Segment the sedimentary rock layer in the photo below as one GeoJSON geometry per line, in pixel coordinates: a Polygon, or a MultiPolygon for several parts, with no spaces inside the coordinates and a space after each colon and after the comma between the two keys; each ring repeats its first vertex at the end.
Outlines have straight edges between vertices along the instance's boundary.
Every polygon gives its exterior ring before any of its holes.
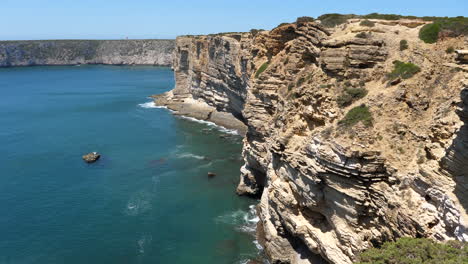
{"type": "Polygon", "coordinates": [[[467,72],[447,65],[454,61],[454,56],[446,53],[447,46],[466,46],[466,39],[458,38],[431,45],[418,40],[418,27],[376,22],[373,28],[361,27],[358,19],[330,30],[315,22],[284,24],[272,30],[258,33],[226,34],[207,36],[181,37],[177,39],[175,61],[176,89],[157,97],[156,102],[177,110],[185,107],[201,105],[213,111],[230,113],[247,127],[243,150],[244,164],[237,193],[261,197],[257,211],[259,216],[258,237],[272,263],[314,263],[317,254],[330,263],[353,263],[361,251],[404,236],[426,237],[441,241],[453,239],[467,241],[467,185],[468,161],[467,104],[467,72]],[[395,60],[413,62],[422,70],[410,78],[390,81],[386,75],[393,70],[395,60]],[[340,121],[356,106],[369,110],[371,122],[358,122],[352,126],[340,121]],[[355,98],[343,104],[347,92],[366,90],[364,98],[355,98]],[[406,39],[410,48],[400,51],[399,42],[406,39]]]}
{"type": "Polygon", "coordinates": [[[46,40],[44,41],[0,41],[0,67],[19,66],[46,65],[61,65],[94,64],[129,65],[152,65],[169,66],[172,62],[172,57],[175,40],[46,40]]]}

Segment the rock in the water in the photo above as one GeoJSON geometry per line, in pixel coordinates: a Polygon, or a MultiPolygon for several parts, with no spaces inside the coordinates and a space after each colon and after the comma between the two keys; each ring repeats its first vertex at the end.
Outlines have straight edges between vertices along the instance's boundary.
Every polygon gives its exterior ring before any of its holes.
{"type": "Polygon", "coordinates": [[[216,176],[216,174],[212,172],[208,172],[208,174],[207,174],[209,178],[212,178],[216,176]]]}
{"type": "Polygon", "coordinates": [[[88,154],[87,154],[82,157],[85,162],[89,163],[93,163],[97,161],[100,157],[100,154],[96,153],[98,152],[93,152],[88,154]]]}

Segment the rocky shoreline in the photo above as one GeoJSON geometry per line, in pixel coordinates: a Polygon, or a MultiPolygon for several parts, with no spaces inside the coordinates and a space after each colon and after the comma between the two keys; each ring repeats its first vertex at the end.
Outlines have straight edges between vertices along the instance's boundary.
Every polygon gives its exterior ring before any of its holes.
{"type": "Polygon", "coordinates": [[[247,126],[236,118],[231,114],[226,112],[221,112],[203,102],[194,100],[189,98],[179,101],[173,100],[172,94],[173,93],[169,92],[161,95],[156,95],[152,96],[156,105],[159,106],[164,106],[173,111],[174,111],[174,115],[196,118],[194,119],[205,121],[212,122],[219,126],[237,131],[240,136],[245,136],[247,130],[247,126]]]}
{"type": "Polygon", "coordinates": [[[466,166],[468,162],[466,139],[466,95],[468,73],[445,66],[455,60],[454,56],[445,52],[449,46],[464,47],[468,42],[466,37],[452,38],[436,44],[424,44],[418,37],[419,29],[428,22],[417,20],[394,23],[373,19],[371,27],[361,25],[362,19],[353,19],[331,30],[312,20],[303,19],[295,23],[283,24],[270,31],[219,34],[206,36],[187,36],[177,38],[173,65],[177,86],[171,91],[155,97],[156,104],[166,106],[180,114],[246,131],[243,150],[244,163],[237,192],[242,195],[261,197],[257,210],[259,217],[258,238],[271,262],[278,263],[315,263],[317,254],[330,263],[352,263],[363,250],[403,237],[424,237],[439,241],[453,240],[468,241],[466,166]],[[409,62],[418,69],[413,76],[401,78],[398,82],[389,81],[389,73],[395,70],[395,61],[409,62]],[[405,40],[409,48],[400,49],[401,40],[405,40]],[[356,112],[362,120],[352,121],[356,112]]]}

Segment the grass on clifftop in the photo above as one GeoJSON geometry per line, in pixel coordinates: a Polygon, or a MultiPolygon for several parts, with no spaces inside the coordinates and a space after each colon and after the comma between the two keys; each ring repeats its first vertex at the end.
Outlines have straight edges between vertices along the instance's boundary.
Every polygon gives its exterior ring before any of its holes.
{"type": "Polygon", "coordinates": [[[346,23],[348,19],[359,17],[353,14],[347,14],[349,15],[343,14],[332,13],[330,14],[325,14],[318,17],[317,19],[320,20],[322,25],[326,27],[335,27],[342,24],[346,23]]]}
{"type": "Polygon", "coordinates": [[[353,126],[358,123],[361,122],[366,126],[372,126],[373,122],[373,118],[371,113],[369,109],[366,105],[362,105],[353,108],[345,115],[344,119],[340,120],[338,124],[343,125],[349,127],[353,126]]]}
{"type": "Polygon", "coordinates": [[[373,27],[375,26],[375,23],[367,19],[365,20],[364,20],[360,22],[360,26],[373,27]]]}
{"type": "Polygon", "coordinates": [[[446,244],[437,243],[425,238],[401,238],[395,242],[387,242],[379,249],[373,248],[362,253],[359,258],[361,260],[355,264],[358,264],[409,264],[449,264],[468,263],[468,245],[460,242],[452,241],[446,244]]]}
{"type": "Polygon", "coordinates": [[[366,15],[344,14],[330,13],[332,14],[325,14],[318,17],[317,19],[321,21],[322,25],[326,27],[334,27],[346,23],[350,19],[354,18],[373,19],[388,20],[411,19],[421,19],[425,21],[434,21],[441,18],[435,17],[425,17],[409,16],[405,16],[394,14],[385,14],[373,13],[366,15]]]}
{"type": "Polygon", "coordinates": [[[420,71],[420,67],[412,63],[406,63],[399,61],[394,61],[394,69],[391,73],[387,74],[387,76],[389,80],[393,80],[399,77],[406,79],[410,78],[420,71]]]}
{"type": "Polygon", "coordinates": [[[258,78],[260,75],[262,73],[268,68],[269,64],[269,62],[266,62],[262,64],[257,71],[255,75],[255,78],[258,78]]]}
{"type": "Polygon", "coordinates": [[[419,38],[426,43],[433,43],[437,42],[440,36],[443,35],[453,37],[464,35],[464,36],[468,36],[468,17],[458,16],[460,17],[455,17],[447,18],[449,17],[435,19],[433,23],[426,25],[422,27],[419,33],[419,38]]]}

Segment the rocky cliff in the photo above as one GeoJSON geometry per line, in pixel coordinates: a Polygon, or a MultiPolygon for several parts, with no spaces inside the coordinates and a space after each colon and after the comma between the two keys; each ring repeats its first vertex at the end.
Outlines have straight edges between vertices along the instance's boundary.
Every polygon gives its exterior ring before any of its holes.
{"type": "Polygon", "coordinates": [[[314,263],[314,253],[330,263],[352,263],[361,251],[404,236],[430,238],[440,241],[455,239],[468,242],[467,223],[468,132],[466,123],[468,118],[468,87],[466,67],[453,65],[454,55],[445,53],[448,46],[466,48],[467,40],[463,37],[447,39],[436,44],[424,44],[418,37],[418,30],[425,22],[419,21],[388,22],[376,20],[373,27],[361,26],[358,18],[332,29],[324,28],[320,23],[308,21],[282,25],[270,31],[203,36],[181,37],[177,38],[174,65],[177,86],[174,90],[156,97],[156,103],[165,105],[181,114],[214,121],[212,115],[231,115],[246,126],[243,153],[245,164],[242,168],[238,193],[261,197],[257,211],[259,216],[258,237],[272,263],[314,263]],[[419,67],[410,75],[395,76],[396,61],[410,62],[419,67]],[[406,40],[408,48],[400,48],[400,40],[406,40]]]}
{"type": "Polygon", "coordinates": [[[171,65],[174,46],[174,40],[47,40],[45,41],[0,41],[0,67],[17,66],[46,65],[65,65],[88,64],[136,65],[157,65],[166,66],[171,65]]]}

